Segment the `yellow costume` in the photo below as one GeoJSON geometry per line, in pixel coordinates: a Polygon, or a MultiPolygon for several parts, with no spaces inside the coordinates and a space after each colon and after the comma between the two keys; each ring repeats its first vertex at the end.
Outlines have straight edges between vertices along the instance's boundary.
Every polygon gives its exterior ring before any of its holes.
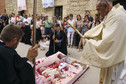
{"type": "MultiPolygon", "coordinates": [[[[123,63],[124,62],[126,54],[126,12],[122,6],[118,4],[115,6],[114,6],[105,18],[103,22],[99,25],[93,28],[87,32],[85,33],[84,37],[90,39],[85,39],[84,49],[83,50],[81,59],[80,59],[82,63],[94,66],[100,68],[101,68],[101,74],[100,74],[102,79],[101,84],[103,81],[103,84],[115,84],[117,83],[112,83],[111,78],[113,78],[114,81],[117,79],[112,77],[113,70],[113,69],[119,67],[119,65],[123,66],[122,62],[123,63]]],[[[120,73],[119,71],[118,73],[120,73]]]]}

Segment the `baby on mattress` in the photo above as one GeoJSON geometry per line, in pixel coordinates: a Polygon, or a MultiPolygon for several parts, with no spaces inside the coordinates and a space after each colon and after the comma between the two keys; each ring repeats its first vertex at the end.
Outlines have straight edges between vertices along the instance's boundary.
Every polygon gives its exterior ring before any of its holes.
{"type": "Polygon", "coordinates": [[[70,64],[78,69],[79,67],[80,66],[73,64],[76,63],[80,64],[77,60],[69,58],[69,57],[62,54],[59,54],[57,57],[59,58],[61,62],[65,62],[69,64],[70,64]]]}
{"type": "Polygon", "coordinates": [[[46,78],[47,82],[47,83],[56,84],[56,80],[53,79],[58,78],[63,78],[67,77],[63,74],[65,74],[65,70],[68,70],[69,68],[67,63],[63,62],[63,63],[58,60],[56,60],[53,64],[48,66],[47,68],[47,66],[43,66],[39,68],[39,73],[41,73],[41,75],[42,75],[46,78]]]}
{"type": "MultiPolygon", "coordinates": [[[[65,58],[65,55],[60,52],[57,53],[49,57],[38,59],[36,62],[36,73],[39,75],[36,75],[36,84],[51,84],[51,83],[56,84],[60,83],[63,84],[69,84],[69,83],[75,75],[76,76],[79,72],[80,70],[81,72],[82,67],[79,65],[75,63],[79,63],[75,60],[67,62],[69,61],[66,61],[66,62],[59,59],[58,56],[59,55],[60,57],[60,54],[64,56],[65,58]],[[76,73],[76,71],[78,67],[78,71],[76,73]],[[50,76],[50,74],[52,74],[53,72],[53,75],[50,76]],[[73,66],[70,65],[73,64],[73,66]],[[74,66],[77,65],[79,66],[74,66]],[[55,74],[56,72],[56,76],[55,74]],[[62,80],[64,81],[61,81],[62,80]]],[[[68,57],[68,58],[72,59],[69,57],[68,57]]]]}
{"type": "Polygon", "coordinates": [[[65,75],[62,75],[61,71],[57,68],[53,69],[54,68],[49,68],[45,69],[45,70],[41,72],[43,76],[45,76],[47,80],[47,82],[51,82],[51,84],[56,84],[56,80],[53,79],[58,78],[65,78],[65,75]]]}

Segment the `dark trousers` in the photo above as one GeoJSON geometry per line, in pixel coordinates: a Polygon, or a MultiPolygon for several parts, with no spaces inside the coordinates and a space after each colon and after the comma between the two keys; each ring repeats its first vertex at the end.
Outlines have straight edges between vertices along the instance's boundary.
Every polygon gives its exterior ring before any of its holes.
{"type": "Polygon", "coordinates": [[[80,38],[79,34],[75,33],[75,40],[76,38],[75,42],[75,46],[78,46],[80,41],[81,36],[80,38]]]}
{"type": "Polygon", "coordinates": [[[51,33],[51,28],[46,28],[45,26],[45,35],[50,35],[51,33]]]}
{"type": "Polygon", "coordinates": [[[26,25],[25,28],[25,44],[30,44],[31,46],[31,40],[30,42],[31,36],[31,30],[29,25],[26,25]]]}
{"type": "Polygon", "coordinates": [[[36,29],[36,38],[37,44],[39,40],[40,41],[41,40],[41,36],[42,34],[40,29],[36,29]]]}

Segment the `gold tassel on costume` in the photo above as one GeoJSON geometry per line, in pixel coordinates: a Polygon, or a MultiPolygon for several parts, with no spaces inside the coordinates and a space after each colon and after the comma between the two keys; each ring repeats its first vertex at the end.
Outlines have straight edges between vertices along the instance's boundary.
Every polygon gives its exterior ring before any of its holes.
{"type": "Polygon", "coordinates": [[[100,72],[100,77],[99,84],[103,84],[105,76],[105,69],[102,68],[100,72]]]}
{"type": "Polygon", "coordinates": [[[119,3],[114,6],[116,8],[118,8],[120,5],[120,3],[119,3]]]}

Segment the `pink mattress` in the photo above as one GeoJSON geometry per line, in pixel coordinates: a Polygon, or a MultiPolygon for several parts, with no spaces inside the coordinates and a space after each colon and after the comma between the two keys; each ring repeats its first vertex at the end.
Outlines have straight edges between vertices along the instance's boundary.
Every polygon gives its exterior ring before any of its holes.
{"type": "MultiPolygon", "coordinates": [[[[80,76],[86,72],[89,67],[88,65],[86,68],[84,68],[79,64],[75,64],[79,66],[79,68],[77,69],[71,65],[70,66],[71,71],[70,69],[70,71],[66,71],[65,76],[67,77],[62,79],[58,78],[55,78],[56,82],[56,84],[71,84],[75,82],[80,76]]],[[[36,80],[36,84],[48,84],[44,82],[47,80],[46,79],[45,77],[38,72],[38,69],[43,66],[47,66],[52,64],[53,63],[57,60],[59,60],[57,57],[58,54],[63,54],[60,52],[57,53],[51,56],[43,58],[41,58],[37,60],[36,61],[36,72],[35,76],[36,80]]]]}

